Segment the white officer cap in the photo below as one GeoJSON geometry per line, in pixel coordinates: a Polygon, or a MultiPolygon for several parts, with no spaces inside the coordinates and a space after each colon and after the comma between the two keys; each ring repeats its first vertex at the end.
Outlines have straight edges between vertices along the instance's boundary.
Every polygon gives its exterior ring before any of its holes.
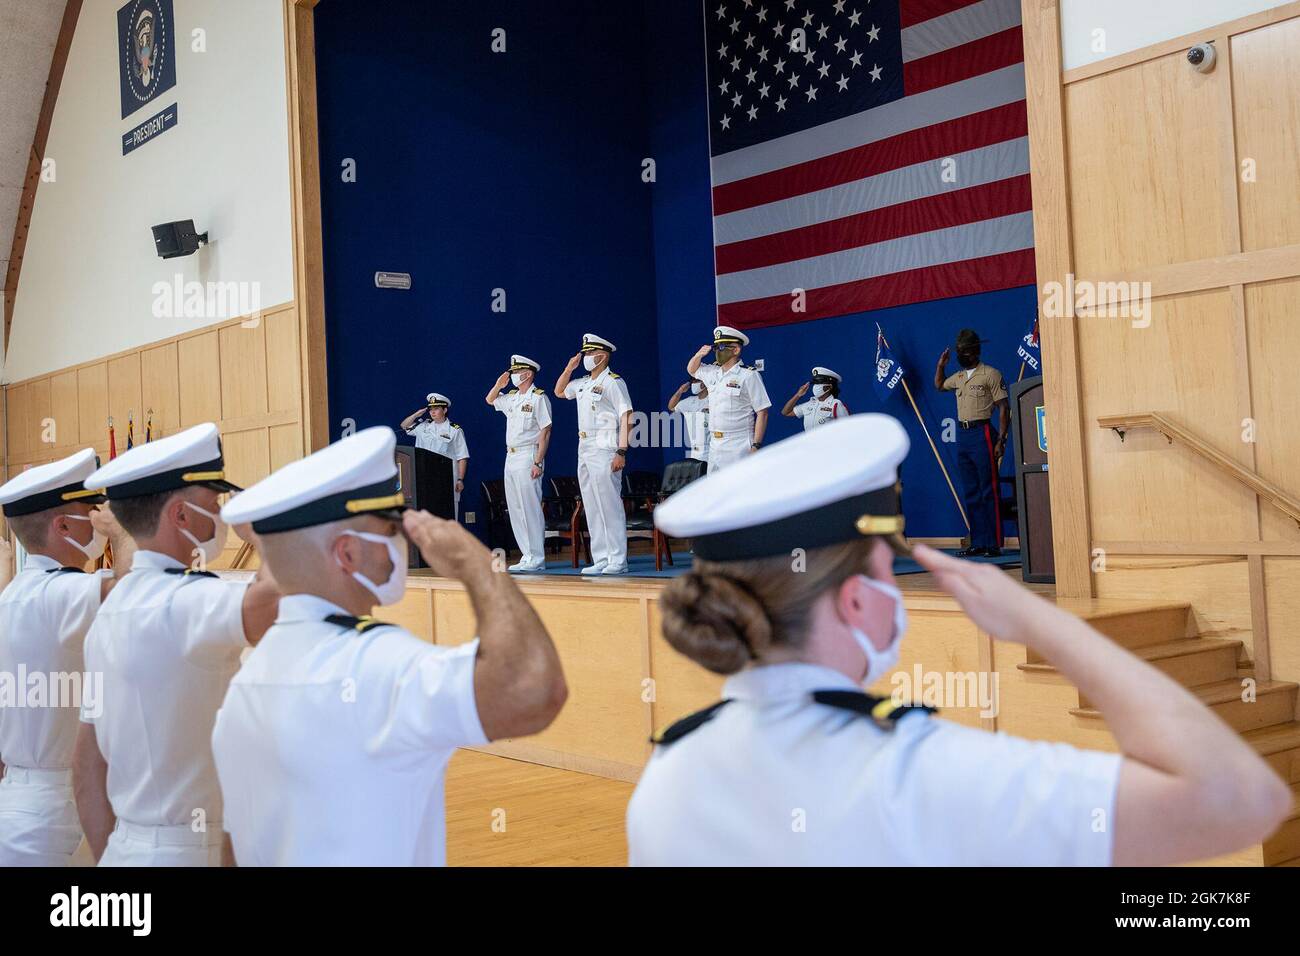
{"type": "Polygon", "coordinates": [[[526,369],[531,369],[536,372],[540,370],[541,367],[539,363],[525,356],[514,354],[511,357],[511,363],[509,371],[514,372],[522,371],[526,369]]]}
{"type": "Polygon", "coordinates": [[[290,531],[368,514],[395,516],[406,506],[395,459],[396,436],[388,426],[369,427],[283,467],[230,500],[220,513],[229,525],[251,524],[257,535],[290,531]]]}
{"type": "Polygon", "coordinates": [[[97,488],[87,489],[84,482],[98,467],[98,459],[93,449],[87,448],[63,459],[28,469],[24,471],[0,487],[0,504],[5,517],[16,517],[35,513],[73,502],[96,504],[106,500],[102,490],[97,488]]]}
{"type": "Polygon", "coordinates": [[[219,431],[215,423],[203,423],[171,436],[136,446],[92,473],[84,482],[86,489],[102,488],[109,501],[170,491],[196,485],[219,491],[241,491],[240,487],[226,480],[219,431]]]}
{"type": "Polygon", "coordinates": [[[776,443],[683,488],[654,509],[655,525],[672,537],[693,539],[693,551],[699,558],[715,561],[742,560],[790,554],[795,548],[810,549],[853,540],[862,536],[901,533],[903,526],[897,469],[909,450],[909,437],[896,419],[879,413],[851,416],[776,443]]]}
{"type": "Polygon", "coordinates": [[[714,345],[722,344],[726,345],[733,344],[737,344],[743,346],[747,346],[750,341],[748,336],[744,333],[732,327],[726,326],[717,326],[714,330],[714,345]]]}
{"type": "Polygon", "coordinates": [[[841,376],[833,370],[823,367],[815,367],[810,371],[814,380],[819,379],[829,379],[838,382],[842,382],[841,376]]]}
{"type": "Polygon", "coordinates": [[[610,341],[592,333],[585,333],[583,336],[583,343],[580,351],[584,352],[599,351],[603,350],[612,353],[616,351],[616,347],[610,341]]]}
{"type": "Polygon", "coordinates": [[[450,400],[444,394],[432,392],[425,397],[429,408],[438,407],[448,408],[450,404],[450,400]]]}

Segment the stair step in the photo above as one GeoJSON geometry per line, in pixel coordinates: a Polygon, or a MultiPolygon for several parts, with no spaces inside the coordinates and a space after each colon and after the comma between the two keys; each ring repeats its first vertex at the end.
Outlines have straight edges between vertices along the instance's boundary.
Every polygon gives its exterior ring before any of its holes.
{"type": "MultiPolygon", "coordinates": [[[[1192,635],[1191,606],[1184,603],[1170,603],[1138,608],[1119,609],[1081,614],[1089,625],[1122,646],[1131,649],[1180,640],[1192,635]]],[[[1044,664],[1044,658],[1032,651],[1027,651],[1027,664],[1044,664]]]]}
{"type": "Polygon", "coordinates": [[[1300,783],[1300,722],[1292,722],[1243,733],[1243,739],[1252,746],[1267,761],[1283,780],[1293,785],[1300,783]]]}
{"type": "MultiPolygon", "coordinates": [[[[1219,682],[1241,676],[1252,676],[1253,671],[1248,668],[1244,675],[1239,671],[1239,658],[1243,645],[1241,640],[1214,638],[1186,638],[1133,649],[1134,654],[1185,686],[1190,687],[1219,682]]],[[[1058,674],[1057,670],[1049,664],[1042,663],[1016,665],[1024,672],[1046,675],[1058,674]]],[[[1080,706],[1091,706],[1082,697],[1080,706]]]]}
{"type": "MultiPolygon", "coordinates": [[[[1294,722],[1296,693],[1300,686],[1290,682],[1259,682],[1255,687],[1256,699],[1250,702],[1241,700],[1243,688],[1241,680],[1231,679],[1188,689],[1235,730],[1243,732],[1294,722]]],[[[1101,719],[1101,713],[1092,707],[1078,707],[1070,710],[1071,715],[1084,719],[1101,719]]]]}
{"type": "MultiPolygon", "coordinates": [[[[1293,803],[1292,811],[1278,829],[1263,844],[1263,862],[1265,866],[1275,866],[1300,857],[1300,799],[1293,803]]],[[[1293,786],[1293,794],[1300,797],[1293,786]]]]}

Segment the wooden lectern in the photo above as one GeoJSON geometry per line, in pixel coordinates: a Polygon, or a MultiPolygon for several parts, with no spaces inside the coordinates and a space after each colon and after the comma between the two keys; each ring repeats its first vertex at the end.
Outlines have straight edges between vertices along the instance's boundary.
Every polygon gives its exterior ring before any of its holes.
{"type": "MultiPolygon", "coordinates": [[[[399,474],[399,486],[411,506],[447,520],[455,520],[454,475],[452,458],[435,452],[410,446],[396,446],[395,458],[399,474]]],[[[416,548],[410,547],[408,564],[410,568],[426,567],[416,548]]]]}

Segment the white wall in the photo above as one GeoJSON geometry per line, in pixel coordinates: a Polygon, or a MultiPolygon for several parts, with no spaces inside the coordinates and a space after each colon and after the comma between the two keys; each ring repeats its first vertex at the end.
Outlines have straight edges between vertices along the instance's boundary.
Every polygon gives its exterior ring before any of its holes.
{"type": "Polygon", "coordinates": [[[57,181],[39,184],[18,291],[3,381],[13,382],[211,324],[229,315],[154,317],[154,285],[182,273],[184,281],[257,283],[263,309],[293,298],[292,235],[283,12],[280,0],[175,0],[177,85],[124,120],[120,118],[116,11],[126,0],[87,0],[80,15],[50,132],[47,155],[56,162],[57,181]],[[163,261],[154,254],[151,225],[191,217],[200,231],[210,231],[213,244],[190,257],[163,261]],[[123,157],[121,134],[177,102],[179,125],[123,157]],[[191,50],[191,31],[205,29],[207,52],[191,50]]]}
{"type": "Polygon", "coordinates": [[[1284,4],[1290,0],[1061,0],[1061,21],[1063,64],[1067,70],[1177,37],[1284,4]],[[1100,28],[1105,31],[1105,51],[1093,51],[1094,31],[1100,28]]]}

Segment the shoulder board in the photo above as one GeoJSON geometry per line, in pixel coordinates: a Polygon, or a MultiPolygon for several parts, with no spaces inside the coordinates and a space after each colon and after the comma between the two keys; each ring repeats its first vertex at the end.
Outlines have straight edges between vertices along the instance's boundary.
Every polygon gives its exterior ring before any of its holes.
{"type": "Polygon", "coordinates": [[[453,423],[452,422],[451,427],[455,429],[459,429],[462,427],[458,424],[453,423]]]}
{"type": "Polygon", "coordinates": [[[368,616],[356,617],[348,615],[335,614],[327,616],[324,620],[329,623],[343,627],[353,629],[359,633],[363,633],[374,628],[396,626],[387,622],[377,620],[368,616]]]}
{"type": "Polygon", "coordinates": [[[49,569],[45,572],[48,574],[76,573],[86,573],[83,568],[71,567],[61,567],[53,569],[49,569]]]}
{"type": "Polygon", "coordinates": [[[165,573],[177,575],[214,578],[219,577],[214,573],[209,571],[190,568],[169,568],[164,569],[165,573]]]}
{"type": "Polygon", "coordinates": [[[937,709],[925,705],[913,704],[899,704],[888,698],[882,698],[856,691],[840,690],[823,690],[813,692],[813,700],[818,703],[854,712],[869,717],[883,730],[891,731],[902,718],[913,712],[934,713],[937,709]]]}
{"type": "Polygon", "coordinates": [[[507,394],[513,395],[518,393],[518,389],[512,388],[507,394]]]}
{"type": "Polygon", "coordinates": [[[544,394],[544,390],[539,387],[535,387],[531,390],[536,394],[544,394]]]}
{"type": "Polygon", "coordinates": [[[617,379],[621,377],[618,374],[611,371],[609,374],[609,378],[617,379]]]}
{"type": "Polygon", "coordinates": [[[743,366],[747,369],[751,371],[758,371],[757,367],[752,365],[747,365],[749,366],[743,366]]]}
{"type": "Polygon", "coordinates": [[[725,699],[713,705],[674,722],[657,736],[651,739],[652,743],[659,745],[667,745],[675,742],[695,730],[712,719],[723,706],[730,703],[730,699],[725,699]]]}

